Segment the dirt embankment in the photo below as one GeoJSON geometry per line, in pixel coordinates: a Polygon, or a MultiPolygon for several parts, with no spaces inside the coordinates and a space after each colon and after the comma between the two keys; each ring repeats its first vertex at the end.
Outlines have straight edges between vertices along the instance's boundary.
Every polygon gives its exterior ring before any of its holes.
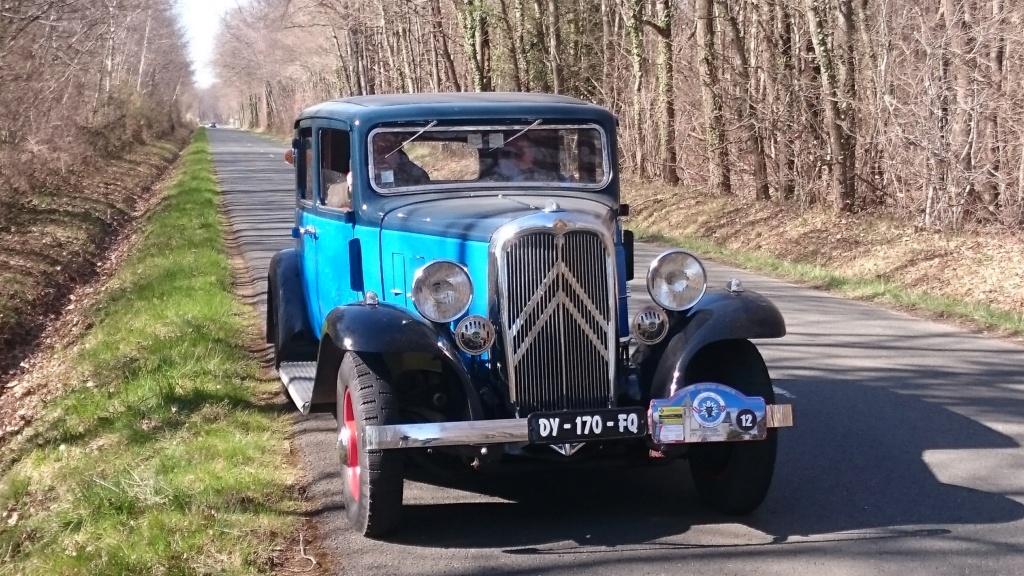
{"type": "Polygon", "coordinates": [[[1024,314],[1024,231],[995,226],[977,227],[954,233],[926,229],[912,221],[878,213],[838,214],[828,207],[798,208],[789,204],[757,201],[743,197],[720,198],[656,186],[629,184],[624,199],[631,204],[630,224],[656,233],[703,238],[736,250],[766,254],[785,260],[819,265],[853,278],[880,278],[908,289],[970,302],[985,303],[1009,312],[1024,314]]]}
{"type": "Polygon", "coordinates": [[[80,165],[52,171],[30,194],[0,189],[0,397],[3,393],[2,383],[7,382],[31,351],[46,325],[63,310],[75,306],[67,300],[74,289],[95,276],[97,266],[124,226],[137,216],[151,187],[174,161],[189,136],[183,132],[162,141],[136,147],[123,158],[84,162],[80,165]]]}

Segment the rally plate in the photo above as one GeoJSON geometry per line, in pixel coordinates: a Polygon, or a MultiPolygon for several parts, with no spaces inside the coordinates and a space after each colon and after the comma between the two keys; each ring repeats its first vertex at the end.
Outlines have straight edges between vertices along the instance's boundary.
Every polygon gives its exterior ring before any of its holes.
{"type": "Polygon", "coordinates": [[[692,385],[682,389],[669,398],[651,400],[650,425],[654,442],[660,444],[764,440],[767,435],[769,409],[762,398],[746,396],[731,387],[715,383],[706,382],[692,385]]]}
{"type": "Polygon", "coordinates": [[[647,434],[647,411],[643,408],[623,408],[598,410],[551,412],[536,412],[527,416],[529,442],[543,444],[581,442],[599,440],[641,437],[647,434]]]}

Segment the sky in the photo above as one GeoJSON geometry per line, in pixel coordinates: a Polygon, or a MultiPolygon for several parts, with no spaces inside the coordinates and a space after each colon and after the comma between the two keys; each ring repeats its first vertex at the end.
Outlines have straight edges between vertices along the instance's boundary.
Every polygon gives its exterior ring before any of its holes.
{"type": "Polygon", "coordinates": [[[184,26],[189,47],[189,57],[192,63],[196,85],[201,88],[209,87],[214,80],[211,64],[213,56],[214,38],[219,27],[221,18],[228,9],[245,0],[175,0],[176,12],[180,22],[184,26]]]}

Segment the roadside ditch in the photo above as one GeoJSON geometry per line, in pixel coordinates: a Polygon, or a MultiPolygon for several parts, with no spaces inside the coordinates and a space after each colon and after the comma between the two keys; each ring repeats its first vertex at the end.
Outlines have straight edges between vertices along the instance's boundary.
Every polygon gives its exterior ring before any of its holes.
{"type": "Polygon", "coordinates": [[[146,574],[179,573],[254,574],[309,569],[298,530],[303,510],[287,440],[291,423],[280,402],[279,383],[267,377],[253,353],[258,347],[258,320],[238,295],[218,207],[218,191],[204,131],[200,130],[182,153],[171,177],[151,191],[152,204],[136,228],[119,244],[102,269],[101,280],[74,292],[71,309],[62,317],[63,333],[79,335],[49,342],[8,395],[30,386],[20,397],[36,399],[25,407],[28,425],[0,446],[0,574],[146,574]]]}

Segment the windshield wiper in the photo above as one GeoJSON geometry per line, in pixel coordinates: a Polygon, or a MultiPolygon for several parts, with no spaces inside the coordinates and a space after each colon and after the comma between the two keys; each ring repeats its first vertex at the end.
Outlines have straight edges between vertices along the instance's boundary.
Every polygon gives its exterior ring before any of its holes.
{"type": "Polygon", "coordinates": [[[437,120],[433,120],[418,132],[408,139],[403,142],[395,149],[385,155],[385,159],[389,157],[405,147],[405,146],[413,141],[421,135],[427,130],[435,126],[438,122],[437,120]]]}
{"type": "MultiPolygon", "coordinates": [[[[502,142],[502,146],[508,145],[507,143],[519,137],[528,131],[542,123],[543,121],[542,119],[538,119],[530,125],[520,131],[502,142]]],[[[488,152],[494,151],[500,147],[496,146],[489,149],[488,152]]]]}
{"type": "Polygon", "coordinates": [[[506,200],[520,205],[529,208],[536,210],[540,210],[540,208],[531,204],[503,194],[499,194],[498,197],[500,199],[506,200]]]}

